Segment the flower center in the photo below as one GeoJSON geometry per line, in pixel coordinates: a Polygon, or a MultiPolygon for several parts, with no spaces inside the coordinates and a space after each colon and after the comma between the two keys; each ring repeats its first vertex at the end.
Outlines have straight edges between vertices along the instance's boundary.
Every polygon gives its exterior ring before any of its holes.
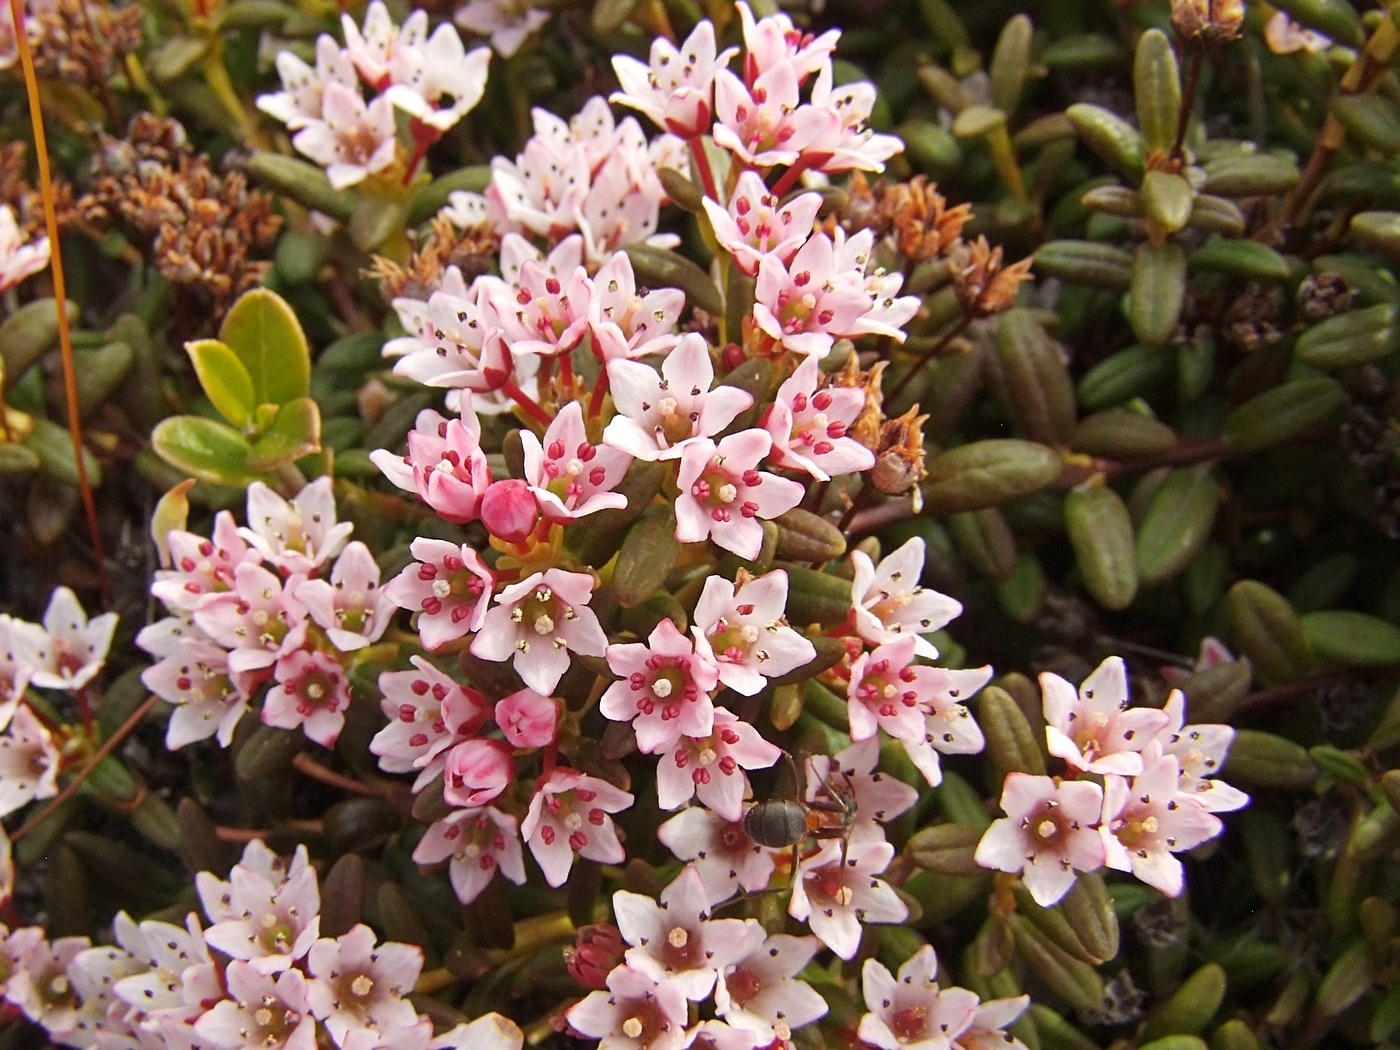
{"type": "Polygon", "coordinates": [[[901,1042],[915,1042],[923,1037],[927,1029],[927,1009],[922,1005],[911,1005],[896,1011],[890,1019],[890,1028],[901,1042]]]}

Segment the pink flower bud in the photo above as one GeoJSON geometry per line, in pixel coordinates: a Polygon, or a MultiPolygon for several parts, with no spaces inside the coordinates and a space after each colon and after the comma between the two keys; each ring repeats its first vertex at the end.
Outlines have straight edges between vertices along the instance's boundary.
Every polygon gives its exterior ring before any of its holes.
{"type": "Polygon", "coordinates": [[[526,688],[502,699],[495,705],[495,719],[508,741],[517,748],[542,748],[554,742],[558,723],[558,701],[526,688]]]}
{"type": "Polygon", "coordinates": [[[479,512],[481,520],[492,536],[513,543],[523,542],[534,530],[540,517],[535,498],[526,482],[516,479],[507,479],[492,483],[483,494],[479,512]]]}
{"type": "Polygon", "coordinates": [[[582,927],[578,930],[576,945],[564,950],[566,965],[571,976],[582,986],[594,990],[605,990],[607,975],[620,960],[624,947],[620,931],[607,922],[582,927]]]}
{"type": "Polygon", "coordinates": [[[449,752],[446,763],[444,785],[444,799],[451,804],[466,807],[481,807],[494,800],[515,777],[515,762],[510,750],[503,742],[486,739],[471,739],[458,744],[449,752]]]}

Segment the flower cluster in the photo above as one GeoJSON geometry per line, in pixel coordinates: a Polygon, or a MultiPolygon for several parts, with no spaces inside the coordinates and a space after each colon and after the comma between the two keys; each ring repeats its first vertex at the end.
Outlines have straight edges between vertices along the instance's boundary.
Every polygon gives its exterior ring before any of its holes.
{"type": "Polygon", "coordinates": [[[484,47],[468,53],[452,25],[439,25],[429,36],[427,12],[415,10],[401,26],[395,24],[381,0],[375,0],[368,8],[361,28],[347,15],[342,16],[344,47],[324,33],[317,39],[314,67],[289,50],[278,53],[277,67],[285,89],[258,97],[258,107],[287,126],[297,150],[323,166],[333,187],[341,190],[382,172],[400,160],[394,110],[408,114],[414,149],[407,171],[410,176],[425,149],[475,107],[482,97],[490,54],[484,47]],[[373,96],[367,103],[361,86],[368,88],[373,96]]]}
{"type": "Polygon", "coordinates": [[[262,687],[270,684],[260,711],[264,724],[303,730],[308,738],[329,747],[342,730],[349,701],[348,656],[382,636],[396,607],[380,585],[380,570],[366,545],[347,541],[353,526],[338,522],[329,477],[307,485],[289,502],[258,482],[248,488],[247,527],[238,528],[228,511],[218,513],[210,538],[174,528],[163,539],[169,567],[157,572],[151,591],[172,614],[141,630],[135,643],[160,660],[143,673],[142,681],[155,695],[176,706],[165,741],[172,750],[212,737],[227,747],[235,728],[262,687]]]}
{"type": "Polygon", "coordinates": [[[1249,800],[1242,791],[1215,779],[1235,734],[1229,726],[1214,724],[1185,725],[1185,696],[1173,689],[1163,709],[1129,707],[1127,668],[1119,657],[1107,659],[1077,689],[1054,673],[1041,674],[1048,753],[1064,761],[1073,779],[1009,773],[1000,803],[1007,816],[994,822],[977,847],[976,860],[985,867],[1021,874],[1027,889],[1039,904],[1048,906],[1060,900],[1074,884],[1076,871],[1090,872],[1105,866],[1130,873],[1169,896],[1179,896],[1184,886],[1183,867],[1174,854],[1194,848],[1221,833],[1222,824],[1216,813],[1241,809],[1249,800]]]}
{"type": "Polygon", "coordinates": [[[434,1037],[432,1020],[420,1015],[408,999],[423,966],[423,950],[413,945],[380,942],[369,926],[357,925],[338,937],[320,937],[320,895],[317,876],[302,846],[289,861],[254,839],[226,880],[202,871],[196,881],[205,921],[191,912],[182,926],[155,919],[137,922],[123,912],[115,916],[112,945],[94,946],[86,936],[49,940],[41,928],[0,929],[0,995],[44,1030],[55,1044],[85,1050],[140,1046],[203,1048],[215,1050],[306,1050],[331,1044],[342,1050],[456,1050],[522,1050],[523,1035],[513,1023],[493,1013],[434,1037]]]}

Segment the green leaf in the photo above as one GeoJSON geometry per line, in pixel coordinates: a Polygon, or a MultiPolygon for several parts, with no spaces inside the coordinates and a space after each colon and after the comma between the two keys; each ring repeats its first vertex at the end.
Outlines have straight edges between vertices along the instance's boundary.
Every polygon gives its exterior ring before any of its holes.
{"type": "Polygon", "coordinates": [[[1181,572],[1202,548],[1210,535],[1219,505],[1219,491],[1208,464],[1172,471],[1153,497],[1136,537],[1138,570],[1141,583],[1151,585],[1166,581],[1181,572]]]}
{"type": "Polygon", "coordinates": [[[248,427],[256,404],[252,378],[237,354],[225,344],[217,340],[204,339],[186,343],[185,348],[191,359],[201,385],[215,407],[230,423],[240,428],[248,427]]]}
{"type": "Polygon", "coordinates": [[[241,433],[221,421],[195,416],[176,416],[163,421],[152,431],[152,445],[158,455],[168,463],[196,478],[217,484],[242,487],[261,479],[260,475],[246,466],[251,446],[241,433]]]}
{"type": "MultiPolygon", "coordinates": [[[[76,486],[81,483],[71,435],[68,429],[43,417],[34,417],[32,430],[22,438],[20,444],[38,455],[40,471],[58,481],[76,486]]],[[[98,459],[85,447],[82,453],[87,480],[93,489],[100,487],[102,480],[102,474],[98,459]]]]}
{"type": "Polygon", "coordinates": [[[1168,151],[1174,143],[1182,102],[1178,65],[1171,41],[1163,32],[1154,28],[1145,32],[1139,40],[1135,55],[1134,80],[1136,102],[1143,143],[1148,151],[1168,151]]]}
{"type": "Polygon", "coordinates": [[[1314,654],[1323,660],[1345,666],[1368,667],[1400,664],[1400,628],[1380,618],[1350,610],[1330,610],[1308,614],[1302,617],[1303,634],[1314,654]]]}
{"type": "Polygon", "coordinates": [[[248,468],[259,471],[271,470],[300,458],[320,451],[321,418],[318,405],[311,398],[301,398],[281,406],[268,431],[254,443],[247,458],[248,468]]]}
{"type": "Polygon", "coordinates": [[[1230,449],[1238,453],[1249,453],[1280,444],[1315,426],[1322,424],[1346,402],[1346,393],[1340,383],[1328,376],[1288,382],[1256,396],[1232,410],[1224,421],[1221,437],[1230,449]]]}
{"type": "Polygon", "coordinates": [[[1160,245],[1140,245],[1136,251],[1129,293],[1130,320],[1134,333],[1143,344],[1154,347],[1166,344],[1175,333],[1185,297],[1187,258],[1182,248],[1173,242],[1160,245]]]}
{"type": "Polygon", "coordinates": [[[292,309],[280,296],[268,289],[258,288],[243,295],[231,308],[220,330],[220,340],[229,347],[242,363],[252,382],[253,404],[272,403],[282,405],[308,395],[310,379],[310,351],[301,326],[292,309]]]}

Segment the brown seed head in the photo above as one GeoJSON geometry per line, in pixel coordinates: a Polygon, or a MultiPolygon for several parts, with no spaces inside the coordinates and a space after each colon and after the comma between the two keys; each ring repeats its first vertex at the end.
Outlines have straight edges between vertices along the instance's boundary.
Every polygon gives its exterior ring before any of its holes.
{"type": "Polygon", "coordinates": [[[899,496],[907,494],[919,486],[926,474],[922,427],[929,416],[918,414],[918,406],[914,405],[904,415],[885,422],[876,453],[876,463],[871,473],[871,482],[877,490],[888,495],[899,496]]]}

